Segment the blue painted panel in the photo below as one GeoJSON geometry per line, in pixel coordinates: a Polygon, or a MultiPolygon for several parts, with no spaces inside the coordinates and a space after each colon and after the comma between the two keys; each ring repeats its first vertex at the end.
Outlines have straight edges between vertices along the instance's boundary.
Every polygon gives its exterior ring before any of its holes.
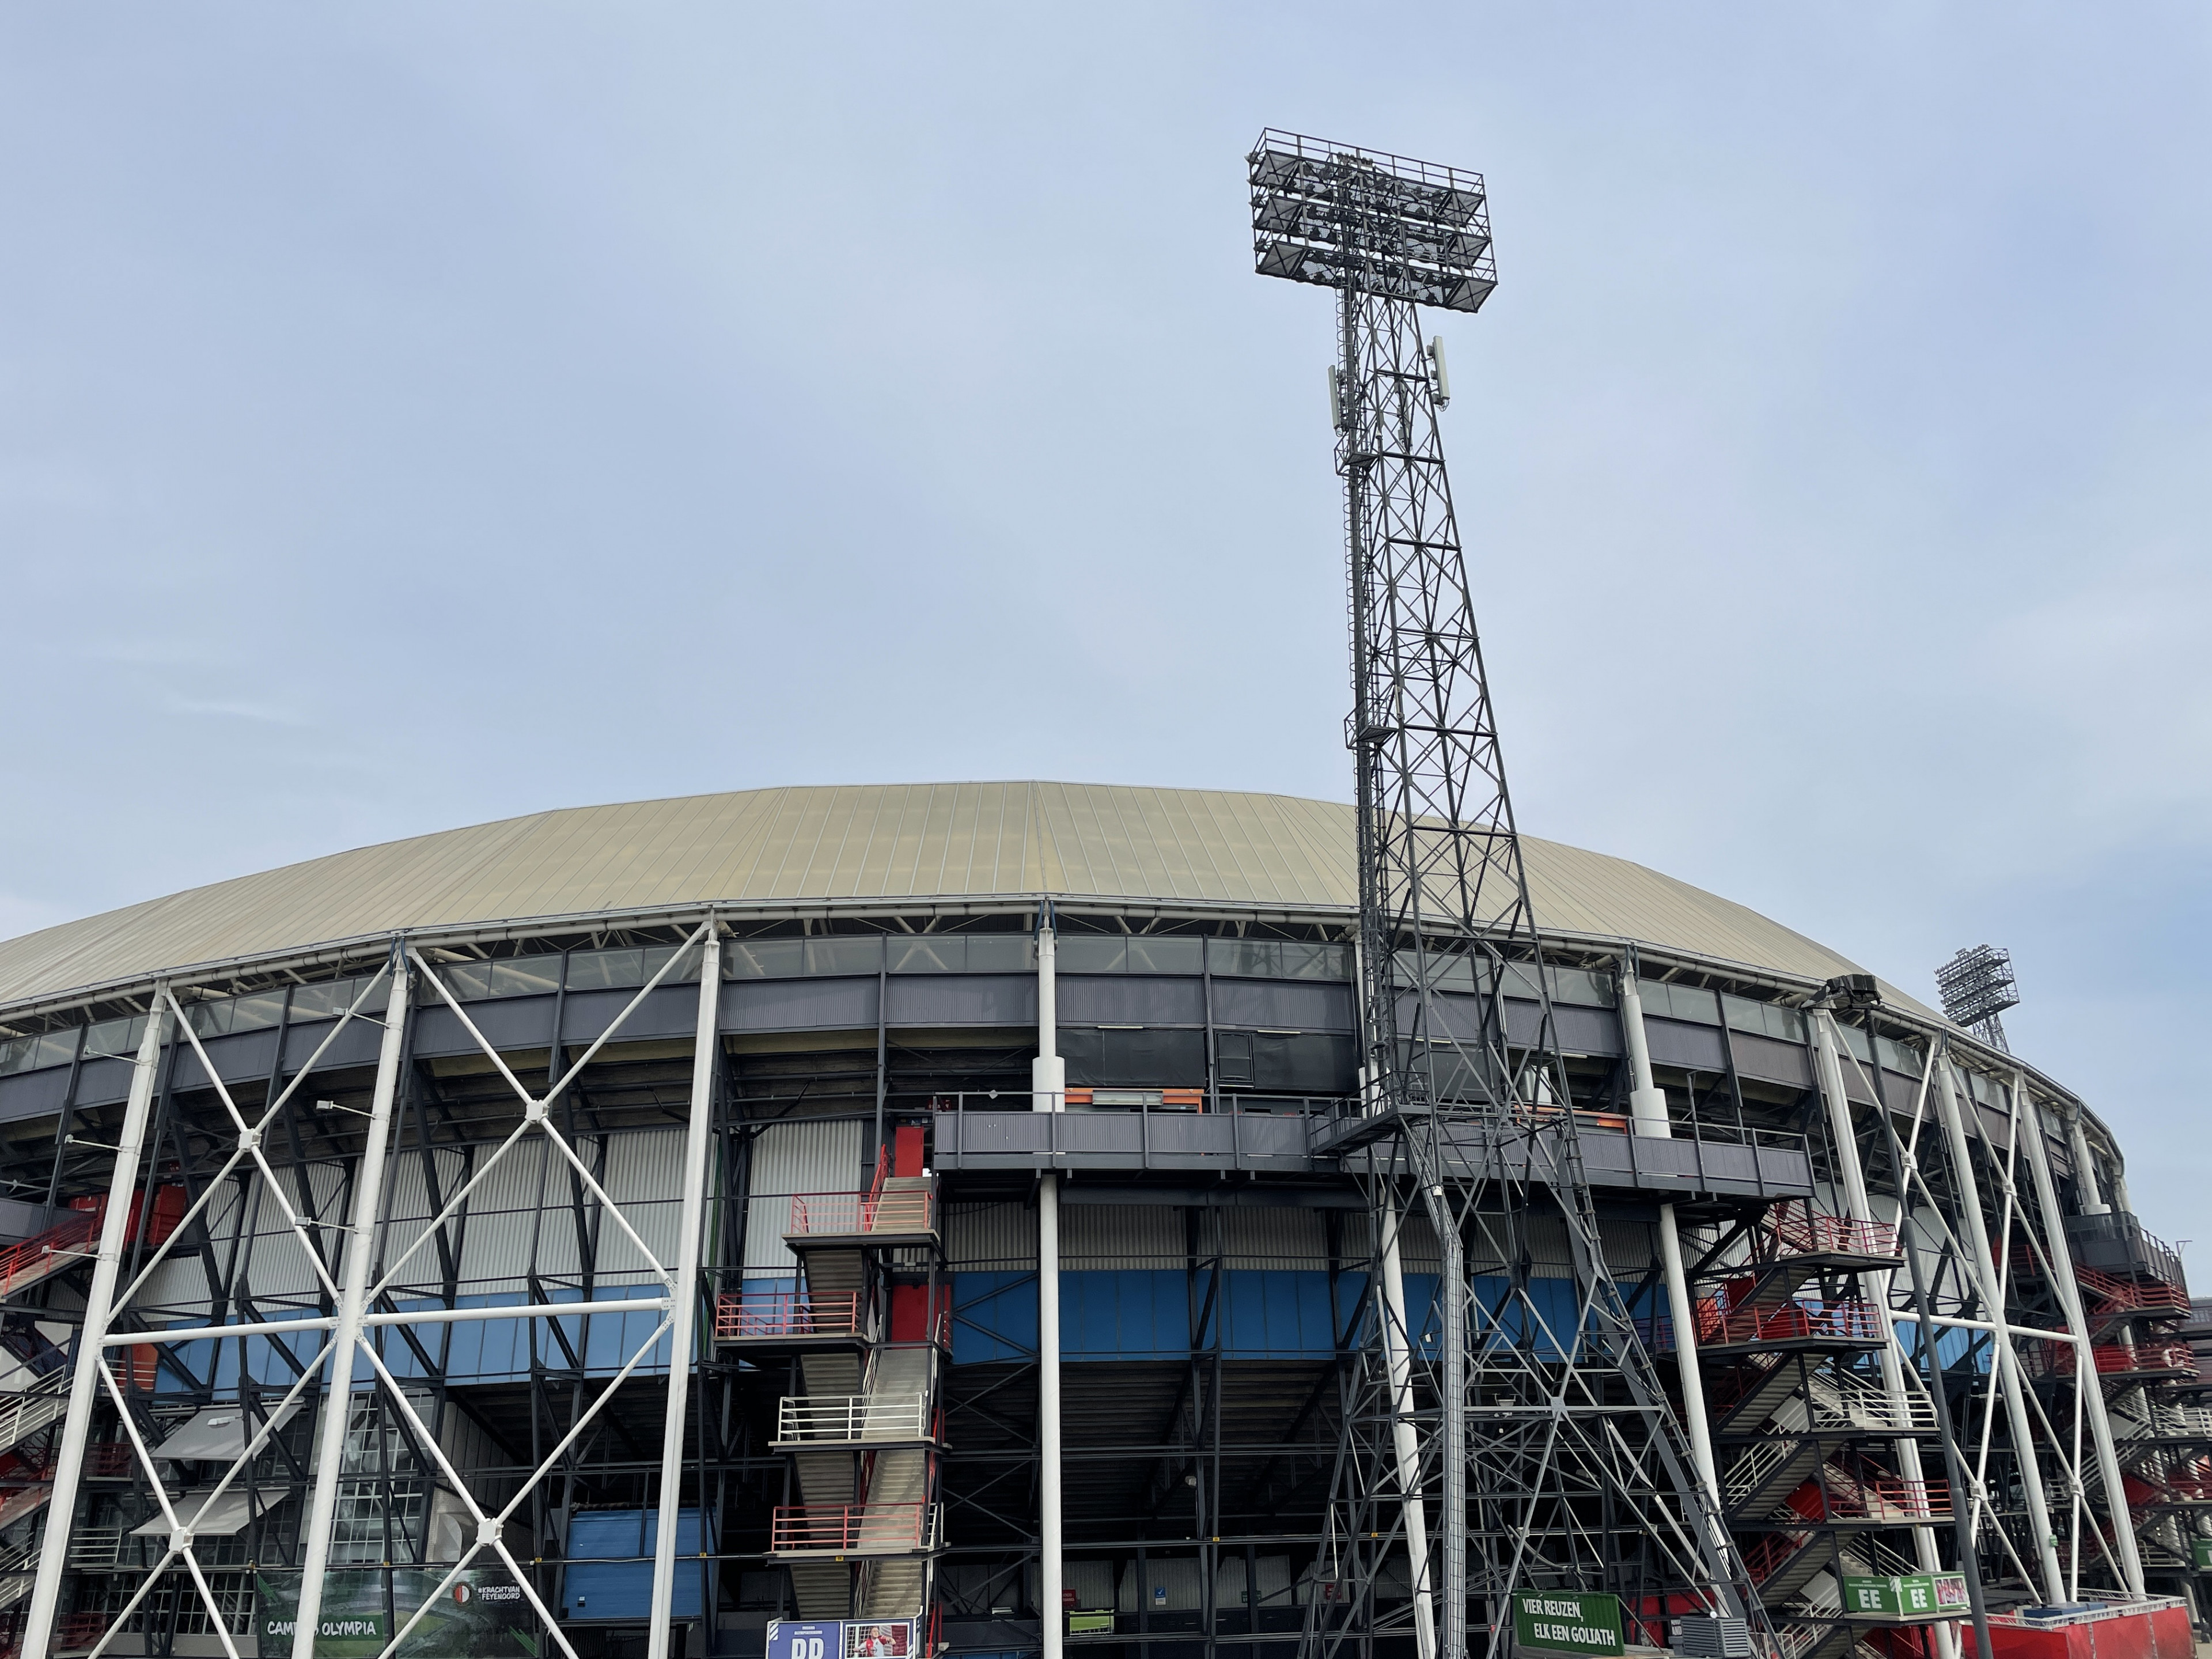
{"type": "Polygon", "coordinates": [[[1062,1310],[1061,1353],[1068,1361],[1182,1358],[1189,1354],[1188,1277],[1180,1270],[1064,1271],[1060,1275],[1062,1310]]]}
{"type": "Polygon", "coordinates": [[[951,1274],[953,1294],[952,1361],[955,1364],[1035,1358],[1038,1338],[1038,1306],[1036,1274],[1025,1272],[978,1272],[951,1274]]]}
{"type": "MultiPolygon", "coordinates": [[[[244,1368],[265,1391],[270,1389],[289,1389],[320,1349],[325,1333],[313,1330],[294,1337],[251,1337],[244,1340],[244,1368]],[[294,1355],[298,1364],[288,1364],[278,1351],[280,1347],[294,1355]]],[[[195,1376],[205,1376],[211,1363],[215,1366],[214,1398],[236,1398],[241,1371],[240,1341],[209,1340],[173,1346],[169,1352],[195,1376]]],[[[185,1394],[191,1390],[170,1364],[161,1366],[155,1389],[157,1395],[185,1394]]],[[[314,1310],[264,1310],[259,1321],[270,1322],[317,1317],[314,1310]]],[[[175,1321],[171,1328],[201,1327],[205,1320],[175,1321]]]]}
{"type": "Polygon", "coordinates": [[[1224,1352],[1244,1358],[1328,1357],[1334,1345],[1329,1274],[1323,1270],[1232,1270],[1224,1274],[1224,1352]]]}
{"type": "MultiPolygon", "coordinates": [[[[568,1618],[593,1620],[639,1620],[649,1617],[658,1514],[654,1510],[580,1512],[570,1517],[568,1537],[568,1565],[564,1578],[562,1613],[568,1618]]],[[[696,1509],[678,1511],[676,1546],[678,1563],[671,1612],[676,1619],[696,1619],[702,1607],[702,1575],[696,1558],[702,1550],[702,1516],[696,1509]]]]}

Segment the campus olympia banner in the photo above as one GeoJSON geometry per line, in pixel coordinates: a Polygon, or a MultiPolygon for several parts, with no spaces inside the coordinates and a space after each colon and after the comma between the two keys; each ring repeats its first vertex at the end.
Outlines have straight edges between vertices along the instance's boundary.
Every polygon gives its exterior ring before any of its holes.
{"type": "MultiPolygon", "coordinates": [[[[502,1568],[467,1570],[441,1592],[398,1650],[403,1659],[535,1659],[542,1650],[533,1613],[513,1577],[502,1568]]],[[[441,1585],[446,1571],[434,1568],[335,1570],[326,1573],[314,1653],[317,1659],[375,1659],[392,1636],[441,1585]],[[391,1580],[391,1601],[386,1600],[386,1577],[391,1580]]],[[[264,1651],[288,1650],[296,1626],[299,1574],[273,1571],[256,1574],[257,1607],[254,1626],[264,1651]]]]}

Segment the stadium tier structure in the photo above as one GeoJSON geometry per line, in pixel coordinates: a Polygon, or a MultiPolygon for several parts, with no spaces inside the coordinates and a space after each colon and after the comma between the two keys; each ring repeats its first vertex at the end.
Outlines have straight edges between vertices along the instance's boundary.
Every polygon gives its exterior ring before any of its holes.
{"type": "MultiPolygon", "coordinates": [[[[436,1652],[647,1651],[760,1655],[772,1620],[842,1625],[847,1653],[1024,1653],[1060,1618],[1070,1644],[1170,1659],[1310,1644],[1341,1590],[1322,1526],[1359,1335],[1382,1285],[1344,1120],[1358,1113],[1354,818],[1346,805],[1263,794],[1018,783],[780,789],[550,812],[346,853],[170,896],[0,944],[0,1617],[35,1651],[289,1653],[303,1590],[376,1652],[415,1617],[436,1652]],[[1039,1175],[1060,1172],[1058,1341],[1039,1330],[1039,1175]],[[1063,1606],[1036,1605],[1046,1509],[1066,1541],[1063,1606]],[[1065,1060],[1065,1097],[1032,1094],[1039,1054],[1065,1060]],[[1040,1468],[1041,1413],[1058,1412],[1060,1467],[1040,1468]],[[323,1356],[359,1351],[337,1407],[323,1356]]],[[[1604,1249],[1703,1457],[1730,1541],[1790,1655],[1935,1652],[1931,1584],[1951,1620],[1970,1564],[1996,1618],[2087,1597],[2193,1596],[2212,1498],[2212,1415],[2197,1403],[2198,1331],[2177,1257],[2130,1214],[2121,1149],[2080,1097],[1813,941],[1741,906],[1626,861],[1531,838],[1526,856],[1583,1159],[1601,1200],[1604,1249]],[[1672,1203],[1684,1244],[1670,1286],[1652,1221],[1672,1203]]],[[[1414,1395],[1431,1410],[1437,1241],[1416,1213],[1398,1239],[1414,1395]]],[[[1650,1559],[1620,1561],[1613,1584],[1629,1643],[1662,1644],[1685,1605],[1650,1559]]],[[[1356,1647],[1410,1656],[1409,1589],[1385,1568],[1356,1647]]],[[[1514,1273],[1534,1290],[1576,1282],[1562,1243],[1534,1224],[1514,1273]]],[[[1506,1009],[1534,1008],[1534,966],[1504,963],[1506,1009]]]]}

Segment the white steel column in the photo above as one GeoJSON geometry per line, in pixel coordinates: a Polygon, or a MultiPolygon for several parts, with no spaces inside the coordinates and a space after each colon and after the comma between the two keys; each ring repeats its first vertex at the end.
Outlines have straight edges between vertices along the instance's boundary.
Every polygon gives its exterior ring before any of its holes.
{"type": "MultiPolygon", "coordinates": [[[[1066,1628],[1063,1598],[1059,1248],[1059,1183],[1057,1172],[1048,1167],[1039,1182],[1038,1293],[1039,1331],[1038,1436],[1040,1462],[1040,1617],[1043,1659],[1061,1659],[1066,1628]]],[[[1038,1111],[1058,1112],[1065,1108],[1066,1066],[1056,1052],[1055,935],[1048,908],[1042,914],[1036,939],[1038,987],[1038,1057],[1033,1064],[1033,1107],[1038,1111]]]]}
{"type": "Polygon", "coordinates": [[[2075,1168],[2080,1212],[2087,1217],[2109,1213],[2111,1208],[2105,1201],[2095,1163],[2089,1149],[2082,1123],[2081,1110],[2078,1107],[2067,1115],[2067,1126],[2075,1168]]]}
{"type": "MultiPolygon", "coordinates": [[[[1817,1083],[1828,1114],[1831,1135],[1851,1218],[1864,1223],[1876,1223],[1868,1192],[1838,1050],[1838,1039],[1831,1017],[1823,1011],[1808,1015],[1812,1030],[1817,1083]]],[[[1867,1299],[1880,1323],[1882,1343],[1878,1358],[1893,1421],[1902,1429],[1911,1423],[1910,1399],[1896,1340],[1890,1301],[1893,1272],[1885,1270],[1862,1275],[1867,1299]]],[[[1925,1483],[1919,1443],[1907,1433],[1893,1442],[1902,1477],[1911,1483],[1925,1483]]],[[[1923,1572],[1939,1572],[1942,1565],[1933,1526],[1916,1525],[1911,1529],[1917,1562],[1923,1572]]],[[[1954,1659],[1957,1650],[1956,1625],[1948,1621],[1936,1626],[1940,1659],[1954,1659]]],[[[1899,1193],[1897,1225],[1900,1239],[1911,1212],[1906,1194],[1899,1193]]],[[[1933,1333],[1923,1333],[1922,1340],[1933,1343],[1933,1333]]]]}
{"type": "MultiPolygon", "coordinates": [[[[1717,1518],[1721,1513],[1721,1492],[1698,1360],[1693,1300],[1687,1283],[1674,1205],[1668,1203],[1659,1207],[1659,1237],[1686,1419],[1697,1470],[1717,1518]]],[[[1634,1133],[1642,1138],[1672,1139],[1664,1093],[1654,1082],[1633,957],[1625,962],[1617,983],[1620,1018],[1631,1070],[1630,1104],[1634,1133]]]]}
{"type": "Polygon", "coordinates": [[[395,949],[391,965],[392,982],[364,1147],[356,1175],[352,1218],[345,1236],[343,1281],[336,1316],[309,1517],[302,1541],[302,1567],[292,1659],[313,1659],[323,1589],[350,1410],[351,1379],[361,1332],[388,1140],[403,1060],[413,979],[404,957],[395,949]]]}
{"type": "MultiPolygon", "coordinates": [[[[684,1448],[684,1420],[700,1291],[699,1279],[719,1033],[720,933],[711,923],[702,945],[693,1077],[687,1127],[678,1237],[665,1281],[670,1298],[671,1346],[647,1653],[649,1659],[667,1659],[671,1644],[677,1540],[684,1448]]],[[[713,1608],[702,1610],[711,1626],[713,1608]]]]}
{"type": "MultiPolygon", "coordinates": [[[[2109,1422],[2054,1182],[2050,1171],[2040,1109],[2027,1086],[2024,1074],[2016,1073],[2012,1085],[2019,1108],[2016,1116],[2026,1139],[2031,1171],[2042,1214],[2045,1249],[2075,1350],[2076,1387],[2081,1393],[2105,1492],[2106,1514],[2113,1529],[2114,1547],[2128,1591],[2140,1598],[2145,1592],[2140,1555],[2109,1422]]],[[[2081,1189],[2085,1198],[2095,1189],[2094,1172],[2081,1189]]],[[[2071,1127],[2080,1158],[2078,1117],[2071,1127]]]]}
{"type": "MultiPolygon", "coordinates": [[[[2055,1604],[2066,1600],[2064,1578],[2058,1559],[2015,1349],[2008,1334],[1998,1329],[1990,1334],[1996,1351],[1997,1381],[2003,1401],[2047,1598],[2055,1604]]],[[[1955,1182],[1988,1319],[2002,1325],[2006,1318],[2003,1292],[1991,1249],[1949,1060],[1938,1054],[1934,1066],[1937,1103],[1954,1165],[1955,1182]]]]}
{"type": "Polygon", "coordinates": [[[46,1659],[57,1617],[58,1598],[94,1406],[99,1389],[99,1370],[127,1231],[135,1218],[133,1200],[169,1019],[167,984],[156,983],[137,1055],[100,1231],[99,1247],[80,1332],[69,1403],[58,1452],[47,1522],[34,1580],[24,1645],[23,1659],[46,1659]]]}
{"type": "Polygon", "coordinates": [[[1378,1310],[1392,1398],[1393,1434],[1407,1536],[1410,1583],[1413,1585],[1418,1659],[1435,1659],[1437,1649],[1433,1587],[1429,1573],[1429,1553],[1414,1409],[1400,1235],[1400,1213],[1395,1202],[1387,1200],[1379,1251],[1382,1307],[1378,1310]]]}

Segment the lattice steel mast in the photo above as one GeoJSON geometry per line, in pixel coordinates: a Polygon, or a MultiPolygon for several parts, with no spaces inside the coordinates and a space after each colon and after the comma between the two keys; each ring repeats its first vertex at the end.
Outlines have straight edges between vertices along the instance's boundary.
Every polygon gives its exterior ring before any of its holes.
{"type": "Polygon", "coordinates": [[[1355,756],[1359,834],[1364,1109],[1334,1144],[1369,1189],[1376,1271],[1346,1386],[1330,1512],[1305,1625],[1304,1650],[1321,1655],[1412,1625],[1422,1659],[1464,1659],[1470,1599],[1485,1602],[1491,1655],[1503,1650],[1509,1590],[1537,1588],[1699,1595],[1716,1613],[1757,1613],[1610,1273],[1581,1159],[1435,417],[1444,395],[1441,347],[1422,345],[1417,306],[1475,312],[1496,285],[1480,176],[1269,131],[1248,158],[1258,270],[1339,292],[1340,359],[1329,374],[1339,471],[1346,483],[1354,687],[1346,739],[1355,756]],[[1441,1280],[1434,1339],[1404,1301],[1401,1235],[1408,1200],[1417,1200],[1436,1241],[1441,1280]],[[1374,1589],[1402,1548],[1413,1595],[1401,1613],[1377,1614],[1374,1589]],[[1563,1248],[1572,1279],[1532,1275],[1533,1258],[1563,1248]],[[1437,1499],[1439,1559],[1430,1560],[1426,1535],[1429,1495],[1437,1499]]]}

